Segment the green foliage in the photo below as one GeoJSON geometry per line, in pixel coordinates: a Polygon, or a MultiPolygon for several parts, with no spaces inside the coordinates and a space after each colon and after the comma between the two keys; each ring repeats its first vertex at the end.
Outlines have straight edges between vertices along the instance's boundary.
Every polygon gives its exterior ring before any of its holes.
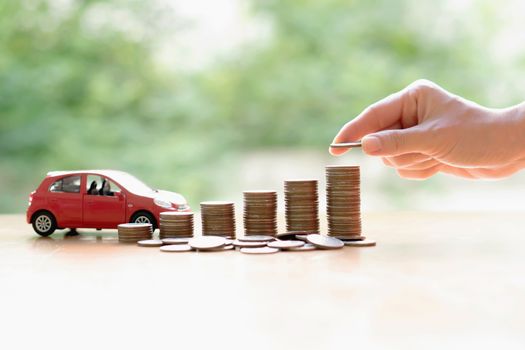
{"type": "MultiPolygon", "coordinates": [[[[268,21],[272,33],[268,40],[248,43],[232,55],[198,71],[167,70],[155,62],[155,51],[165,32],[167,22],[177,21],[177,17],[154,2],[134,1],[72,1],[64,8],[58,8],[54,0],[15,1],[8,0],[0,4],[0,183],[0,212],[21,211],[26,203],[26,196],[49,170],[83,168],[111,168],[127,170],[157,187],[180,191],[188,197],[193,205],[219,188],[218,178],[225,175],[241,153],[268,146],[325,148],[341,125],[356,115],[368,104],[422,77],[434,80],[457,92],[482,102],[488,97],[487,74],[494,74],[492,59],[484,45],[487,38],[457,22],[452,23],[453,40],[441,37],[423,26],[445,14],[436,2],[399,1],[297,0],[273,0],[253,2],[252,16],[268,21]],[[113,24],[112,20],[131,24],[127,27],[113,24]]],[[[490,25],[490,2],[481,1],[478,24],[490,25]]],[[[503,103],[517,101],[517,94],[507,96],[503,103]]]]}

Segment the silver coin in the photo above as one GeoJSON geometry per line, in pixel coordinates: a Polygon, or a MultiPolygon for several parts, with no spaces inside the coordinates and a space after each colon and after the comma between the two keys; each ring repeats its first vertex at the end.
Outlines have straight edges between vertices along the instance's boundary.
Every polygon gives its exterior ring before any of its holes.
{"type": "Polygon", "coordinates": [[[285,233],[280,233],[275,236],[277,239],[284,240],[295,240],[296,238],[296,233],[292,232],[283,232],[285,233]]]}
{"type": "Polygon", "coordinates": [[[233,241],[233,236],[227,233],[222,234],[218,234],[212,233],[214,234],[207,234],[204,236],[211,237],[215,236],[216,237],[220,237],[225,239],[225,244],[232,244],[227,242],[232,241],[233,241]]]}
{"type": "Polygon", "coordinates": [[[271,254],[279,252],[279,249],[267,247],[261,247],[259,248],[241,248],[240,251],[241,253],[248,254],[271,254]]]}
{"type": "Polygon", "coordinates": [[[304,241],[302,242],[307,242],[307,237],[308,235],[306,234],[302,235],[304,234],[300,234],[295,236],[297,240],[304,241]]]}
{"type": "Polygon", "coordinates": [[[226,201],[204,201],[199,204],[206,206],[233,206],[234,204],[234,202],[226,201]]]}
{"type": "Polygon", "coordinates": [[[165,252],[185,252],[192,251],[192,249],[189,245],[185,244],[178,244],[174,245],[167,245],[160,247],[160,251],[165,252]]]}
{"type": "Polygon", "coordinates": [[[312,244],[319,248],[324,249],[336,249],[344,247],[344,243],[340,240],[336,238],[323,235],[319,234],[312,234],[307,236],[307,241],[312,244]]]}
{"type": "Polygon", "coordinates": [[[288,249],[288,251],[292,252],[297,251],[310,251],[318,249],[313,244],[309,243],[305,243],[304,245],[299,247],[295,248],[288,249]]]}
{"type": "Polygon", "coordinates": [[[264,235],[248,235],[250,236],[246,236],[238,238],[239,241],[246,242],[267,242],[275,240],[276,239],[272,236],[264,235]]]}
{"type": "Polygon", "coordinates": [[[151,224],[143,223],[126,223],[124,224],[120,224],[119,223],[118,228],[132,228],[130,229],[137,228],[151,228],[152,226],[151,224]]]}
{"type": "Polygon", "coordinates": [[[344,241],[344,245],[346,246],[353,247],[369,247],[374,246],[376,245],[376,241],[369,239],[363,239],[365,240],[357,241],[344,241]]]}
{"type": "Polygon", "coordinates": [[[165,238],[161,240],[164,244],[170,245],[177,244],[187,244],[192,237],[188,237],[184,238],[183,237],[179,238],[165,238]]]}
{"type": "Polygon", "coordinates": [[[366,239],[366,237],[364,236],[357,235],[353,236],[332,236],[339,239],[344,242],[349,241],[361,241],[366,239]]]}
{"type": "Polygon", "coordinates": [[[217,252],[222,251],[233,250],[234,248],[235,247],[231,244],[229,244],[222,247],[214,249],[207,249],[202,251],[205,252],[217,252]]]}
{"type": "Polygon", "coordinates": [[[335,143],[333,143],[329,146],[332,148],[351,148],[360,147],[362,146],[361,141],[357,141],[358,142],[335,143]]]}
{"type": "Polygon", "coordinates": [[[283,250],[301,247],[301,246],[305,245],[303,241],[292,240],[289,240],[285,241],[273,241],[268,243],[267,246],[273,248],[281,249],[283,250]]]}
{"type": "Polygon", "coordinates": [[[163,242],[160,240],[151,239],[149,240],[141,240],[137,242],[138,245],[142,247],[159,247],[163,245],[163,242]]]}
{"type": "Polygon", "coordinates": [[[224,246],[226,243],[226,241],[224,237],[214,236],[203,236],[201,237],[196,237],[191,239],[188,243],[192,248],[200,250],[213,249],[219,248],[224,246]]]}
{"type": "Polygon", "coordinates": [[[140,240],[142,239],[125,240],[119,239],[119,243],[126,244],[135,244],[140,240]]]}
{"type": "Polygon", "coordinates": [[[245,242],[238,240],[236,240],[232,242],[233,245],[237,247],[264,247],[266,246],[268,242],[245,242]]]}

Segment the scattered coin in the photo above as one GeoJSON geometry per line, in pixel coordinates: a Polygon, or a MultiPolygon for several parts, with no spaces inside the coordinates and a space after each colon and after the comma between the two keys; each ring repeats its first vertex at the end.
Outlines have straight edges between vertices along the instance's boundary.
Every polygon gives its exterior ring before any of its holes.
{"type": "Polygon", "coordinates": [[[241,248],[240,251],[241,253],[250,254],[271,254],[279,252],[279,249],[267,247],[262,247],[260,248],[241,248]]]}
{"type": "Polygon", "coordinates": [[[323,235],[319,234],[312,234],[307,236],[307,238],[308,242],[314,245],[319,248],[324,249],[335,249],[342,248],[345,244],[340,240],[336,238],[323,235]]]}
{"type": "Polygon", "coordinates": [[[150,239],[152,240],[142,240],[137,242],[138,245],[142,247],[159,247],[163,245],[163,242],[160,240],[150,239]]]}
{"type": "Polygon", "coordinates": [[[224,238],[223,237],[213,236],[204,236],[200,237],[192,238],[188,243],[192,248],[200,250],[212,249],[216,249],[224,246],[226,242],[224,238]]]}
{"type": "Polygon", "coordinates": [[[273,241],[275,238],[271,236],[263,235],[248,235],[250,236],[239,237],[238,240],[244,242],[266,242],[273,241]]]}
{"type": "Polygon", "coordinates": [[[283,232],[285,233],[280,233],[276,235],[276,238],[282,240],[296,240],[296,233],[292,232],[283,232]]]}
{"type": "Polygon", "coordinates": [[[364,236],[359,236],[355,235],[357,236],[334,236],[334,237],[339,239],[343,241],[343,242],[348,241],[361,241],[367,238],[364,236]]]}
{"type": "Polygon", "coordinates": [[[316,246],[310,243],[305,243],[304,245],[299,247],[295,248],[288,249],[288,251],[292,252],[297,251],[310,251],[318,249],[316,247],[316,246]]]}
{"type": "Polygon", "coordinates": [[[160,246],[160,251],[165,252],[185,252],[192,251],[192,247],[186,244],[176,244],[174,245],[165,245],[161,247],[160,246]]]}
{"type": "Polygon", "coordinates": [[[346,246],[353,247],[367,247],[376,246],[376,241],[369,239],[363,239],[365,240],[357,241],[344,241],[344,245],[346,246]]]}
{"type": "Polygon", "coordinates": [[[235,240],[232,244],[237,247],[263,247],[267,246],[268,241],[245,241],[235,240]]]}
{"type": "Polygon", "coordinates": [[[202,250],[205,252],[215,252],[222,251],[233,250],[235,247],[231,244],[218,248],[214,249],[212,249],[202,250]]]}
{"type": "Polygon", "coordinates": [[[295,236],[297,240],[304,241],[302,242],[307,242],[307,236],[309,235],[305,234],[299,234],[301,235],[297,235],[295,236]]]}
{"type": "Polygon", "coordinates": [[[165,238],[161,240],[164,244],[170,245],[175,244],[187,244],[192,237],[182,237],[178,238],[165,238]]]}
{"type": "Polygon", "coordinates": [[[303,241],[291,240],[287,240],[289,241],[277,241],[269,242],[267,245],[268,247],[280,249],[284,250],[301,247],[305,244],[303,241]]]}

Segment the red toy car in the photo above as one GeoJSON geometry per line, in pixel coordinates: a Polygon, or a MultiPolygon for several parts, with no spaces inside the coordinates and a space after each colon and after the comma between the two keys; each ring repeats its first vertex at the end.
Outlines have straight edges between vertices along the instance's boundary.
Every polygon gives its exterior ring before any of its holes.
{"type": "Polygon", "coordinates": [[[87,171],[61,171],[49,172],[38,188],[30,194],[26,218],[27,222],[31,223],[35,232],[42,236],[47,236],[53,233],[55,229],[72,228],[91,228],[102,229],[117,228],[117,225],[126,222],[151,223],[155,229],[159,220],[159,212],[170,211],[190,211],[186,199],[178,193],[152,189],[130,174],[121,171],[109,170],[89,170],[87,171]]]}

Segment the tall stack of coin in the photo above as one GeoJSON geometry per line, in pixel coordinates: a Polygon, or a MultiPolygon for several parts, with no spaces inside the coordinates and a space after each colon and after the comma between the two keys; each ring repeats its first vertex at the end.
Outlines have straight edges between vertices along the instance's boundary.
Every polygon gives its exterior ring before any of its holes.
{"type": "Polygon", "coordinates": [[[193,237],[194,225],[194,216],[192,212],[160,212],[159,235],[160,239],[168,238],[187,237],[193,237]]]}
{"type": "Polygon", "coordinates": [[[277,234],[277,193],[274,191],[243,191],[244,199],[244,223],[245,235],[268,235],[273,236],[277,234]]]}
{"type": "Polygon", "coordinates": [[[120,242],[131,243],[135,243],[141,240],[151,239],[153,233],[151,224],[141,223],[128,223],[124,224],[118,224],[118,238],[120,242]]]}
{"type": "Polygon", "coordinates": [[[318,201],[318,184],[317,180],[285,180],[285,197],[286,221],[287,231],[292,232],[319,232],[318,201]]]}
{"type": "Polygon", "coordinates": [[[360,191],[360,170],[359,166],[326,166],[326,184],[327,206],[328,232],[329,235],[343,238],[361,235],[360,191]]]}
{"type": "Polygon", "coordinates": [[[211,201],[200,203],[202,224],[202,235],[211,235],[229,237],[235,237],[235,219],[234,202],[211,201]]]}

